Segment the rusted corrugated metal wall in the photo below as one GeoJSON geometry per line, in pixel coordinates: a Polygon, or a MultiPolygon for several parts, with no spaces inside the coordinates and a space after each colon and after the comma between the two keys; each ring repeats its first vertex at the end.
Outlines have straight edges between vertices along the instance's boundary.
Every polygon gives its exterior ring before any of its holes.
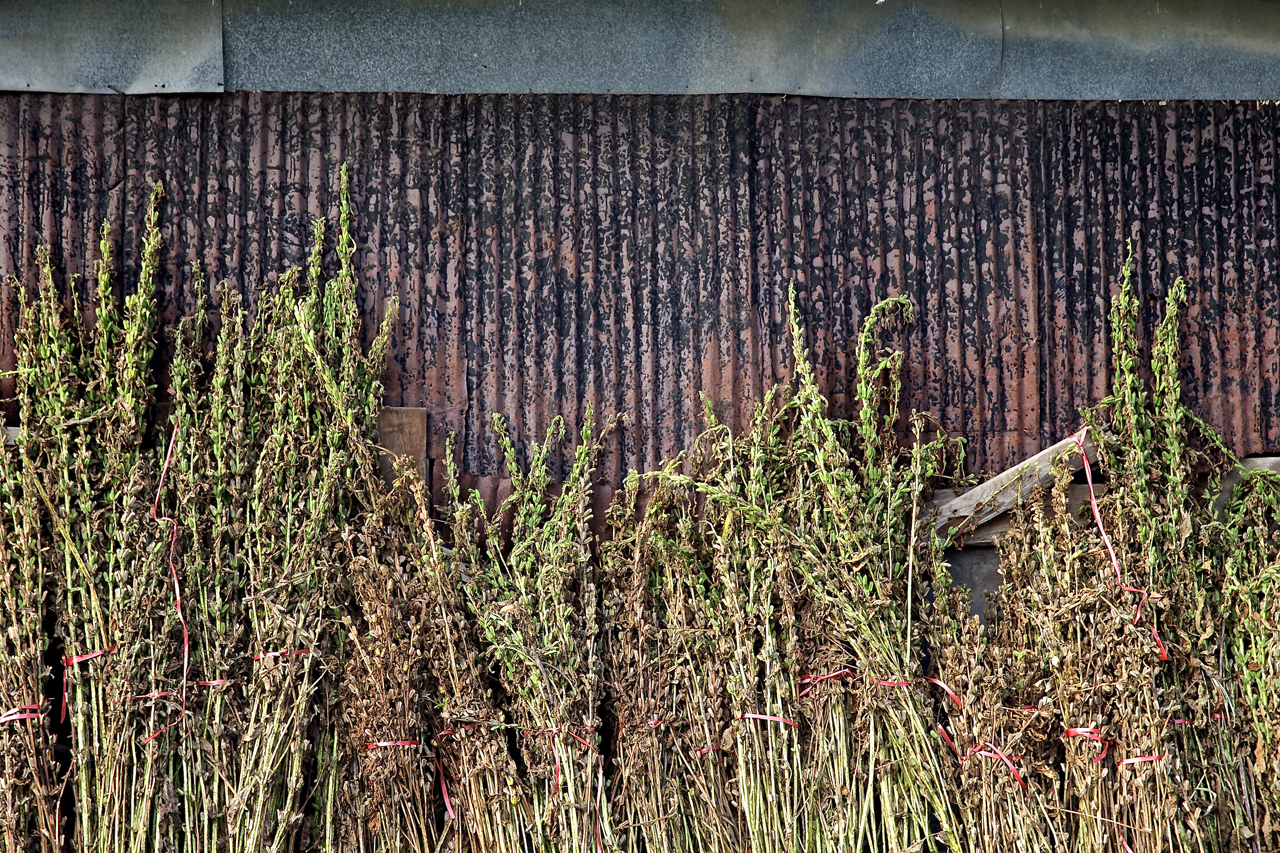
{"type": "MultiPolygon", "coordinates": [[[[200,259],[211,279],[228,278],[251,298],[283,267],[303,261],[311,217],[335,214],[338,163],[352,165],[364,307],[373,319],[396,294],[401,314],[387,377],[387,403],[429,409],[432,457],[441,458],[446,433],[457,432],[464,471],[490,477],[499,473],[488,425],[490,412],[506,413],[520,438],[539,437],[557,413],[578,424],[586,408],[630,418],[610,445],[602,474],[616,483],[629,467],[650,469],[692,441],[705,393],[728,422],[742,426],[756,397],[791,373],[785,314],[788,283],[795,282],[818,374],[836,415],[850,415],[854,335],[872,303],[890,294],[910,295],[918,320],[891,340],[906,351],[908,403],[938,415],[948,432],[968,436],[972,466],[1005,468],[1077,426],[1077,410],[1105,393],[1109,363],[1107,309],[1127,237],[1134,241],[1145,334],[1161,311],[1159,297],[1176,274],[1191,280],[1184,381],[1191,403],[1241,454],[1280,449],[1275,106],[1217,103],[933,102],[759,97],[454,97],[244,94],[140,98],[0,94],[0,270],[33,282],[32,253],[41,239],[51,240],[56,267],[87,276],[94,230],[103,217],[125,226],[114,238],[131,282],[147,181],[165,181],[166,314],[170,319],[193,309],[188,262],[200,259]]],[[[0,367],[11,366],[16,298],[7,286],[0,318],[0,367]]]]}

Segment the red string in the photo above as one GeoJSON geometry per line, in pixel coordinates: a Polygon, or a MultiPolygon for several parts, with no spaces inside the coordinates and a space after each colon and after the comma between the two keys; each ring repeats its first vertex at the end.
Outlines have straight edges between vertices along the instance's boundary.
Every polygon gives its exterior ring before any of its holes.
{"type": "MultiPolygon", "coordinates": [[[[442,795],[446,809],[447,816],[454,820],[455,816],[447,790],[447,787],[443,765],[439,752],[437,752],[435,757],[441,788],[442,795]]],[[[463,726],[461,729],[447,729],[440,732],[436,738],[441,738],[478,727],[481,723],[474,723],[463,726]]]]}
{"type": "Polygon", "coordinates": [[[168,556],[168,564],[173,584],[175,610],[182,628],[183,640],[183,662],[181,688],[181,710],[177,719],[143,739],[141,743],[148,743],[164,732],[178,724],[186,714],[187,702],[187,683],[189,667],[189,631],[182,608],[182,600],[180,583],[174,560],[178,530],[178,523],[174,518],[159,515],[159,502],[174,450],[180,422],[175,418],[174,427],[151,511],[151,519],[157,523],[168,521],[172,526],[168,556]]]}
{"type": "MultiPolygon", "coordinates": [[[[1000,760],[1006,765],[1020,786],[1026,791],[1027,785],[1012,762],[1011,758],[989,743],[985,742],[975,745],[965,754],[961,754],[941,724],[937,724],[937,728],[943,739],[959,759],[963,763],[976,756],[1000,760]]],[[[1024,756],[1015,756],[1020,759],[1024,756]]]]}
{"type": "Polygon", "coordinates": [[[988,743],[986,744],[988,751],[980,751],[975,754],[979,756],[999,759],[1006,765],[1016,780],[1023,790],[1027,790],[1027,785],[1012,762],[1012,760],[998,749],[988,743]]]}
{"type": "MultiPolygon", "coordinates": [[[[1103,525],[1094,490],[1091,474],[1091,466],[1083,443],[1089,428],[1086,424],[1078,434],[1072,437],[1080,450],[1085,474],[1089,489],[1091,509],[1100,533],[1104,541],[1115,571],[1117,582],[1122,590],[1139,595],[1140,599],[1137,606],[1135,617],[1132,624],[1137,625],[1141,620],[1142,607],[1148,597],[1147,591],[1141,589],[1127,586],[1123,582],[1120,566],[1111,541],[1103,525]]],[[[1168,657],[1167,651],[1154,625],[1152,625],[1152,635],[1158,646],[1161,661],[1166,661],[1168,657]]]]}
{"type": "Polygon", "coordinates": [[[449,819],[454,820],[455,816],[448,793],[443,767],[440,756],[436,754],[436,763],[440,781],[442,795],[446,810],[449,819]]]}
{"type": "Polygon", "coordinates": [[[38,719],[42,716],[38,712],[41,706],[38,703],[18,706],[9,710],[0,715],[0,724],[27,719],[38,719]],[[33,711],[38,713],[29,713],[33,711]]]}
{"type": "Polygon", "coordinates": [[[1099,763],[1104,759],[1112,742],[1102,738],[1099,730],[1095,728],[1068,728],[1066,731],[1066,737],[1073,737],[1080,736],[1101,743],[1103,746],[1102,752],[1094,759],[1092,763],[1099,763]]]}
{"type": "Polygon", "coordinates": [[[64,668],[62,683],[62,700],[60,722],[65,722],[69,704],[66,674],[65,670],[80,663],[89,661],[112,652],[117,648],[117,643],[111,646],[97,651],[73,656],[62,655],[62,660],[64,668]]]}
{"type": "Polygon", "coordinates": [[[927,677],[924,680],[935,684],[942,688],[949,697],[951,698],[958,708],[963,709],[963,704],[956,694],[944,683],[940,680],[935,678],[927,677]]]}
{"type": "Polygon", "coordinates": [[[778,716],[763,715],[751,713],[745,713],[734,719],[736,720],[751,719],[764,721],[777,722],[795,728],[799,728],[796,723],[788,719],[778,716]]]}
{"type": "Polygon", "coordinates": [[[812,690],[814,686],[821,682],[835,679],[840,679],[854,675],[852,671],[846,668],[835,672],[823,675],[808,675],[804,676],[799,679],[799,684],[804,685],[808,685],[799,694],[800,698],[804,696],[812,690]]]}
{"type": "Polygon", "coordinates": [[[713,751],[732,751],[718,745],[709,745],[704,747],[697,752],[697,755],[701,756],[713,751]]]}
{"type": "Polygon", "coordinates": [[[1166,756],[1162,754],[1160,755],[1148,755],[1129,758],[1119,762],[1120,766],[1124,766],[1129,765],[1147,762],[1153,762],[1161,760],[1166,756]]]}
{"type": "Polygon", "coordinates": [[[409,746],[415,746],[420,745],[420,741],[416,740],[399,740],[397,741],[382,741],[366,744],[366,749],[370,750],[378,748],[409,746]]]}
{"type": "MultiPolygon", "coordinates": [[[[571,727],[560,726],[558,727],[523,731],[522,735],[527,738],[537,734],[568,734],[593,753],[598,753],[595,747],[575,732],[571,727]]],[[[555,789],[558,791],[560,787],[561,769],[559,752],[552,745],[556,763],[555,789]]],[[[593,727],[581,727],[577,731],[596,732],[593,727]]]]}
{"type": "MultiPolygon", "coordinates": [[[[940,679],[929,677],[925,677],[921,680],[932,683],[940,687],[955,704],[958,708],[963,709],[963,702],[954,691],[940,679]]],[[[895,681],[885,680],[868,676],[867,680],[871,683],[883,686],[896,688],[901,687],[906,687],[912,684],[910,680],[895,681]]]]}
{"type": "Polygon", "coordinates": [[[944,740],[957,756],[960,757],[959,751],[947,733],[944,727],[940,723],[936,725],[939,732],[944,740]]]}
{"type": "Polygon", "coordinates": [[[197,686],[204,686],[209,687],[218,686],[230,683],[232,682],[228,679],[215,679],[217,680],[201,681],[195,682],[197,686]]]}

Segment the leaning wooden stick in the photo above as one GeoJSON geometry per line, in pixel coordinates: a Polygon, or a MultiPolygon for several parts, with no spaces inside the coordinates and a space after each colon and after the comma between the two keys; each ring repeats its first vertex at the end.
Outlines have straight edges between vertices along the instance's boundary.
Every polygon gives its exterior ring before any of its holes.
{"type": "MultiPolygon", "coordinates": [[[[969,531],[1009,510],[1028,495],[1036,486],[1047,486],[1053,479],[1052,463],[1061,454],[1077,449],[1077,432],[971,490],[940,506],[934,521],[935,532],[944,537],[950,529],[955,529],[957,534],[969,531]]],[[[1068,465],[1073,471],[1082,468],[1082,458],[1077,454],[1068,456],[1068,465]]],[[[1085,452],[1092,458],[1095,451],[1092,437],[1086,433],[1083,442],[1085,452]]]]}

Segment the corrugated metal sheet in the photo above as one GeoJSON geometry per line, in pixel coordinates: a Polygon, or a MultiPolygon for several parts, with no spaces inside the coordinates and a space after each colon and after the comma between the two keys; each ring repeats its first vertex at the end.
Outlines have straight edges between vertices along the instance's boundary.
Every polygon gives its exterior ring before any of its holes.
{"type": "MultiPolygon", "coordinates": [[[[499,474],[487,425],[490,412],[506,412],[518,437],[539,436],[557,413],[578,424],[587,408],[629,418],[610,443],[603,476],[616,482],[629,467],[648,469],[690,443],[699,426],[702,394],[735,426],[745,423],[753,399],[790,374],[784,310],[788,283],[795,280],[820,380],[837,415],[850,415],[854,334],[872,303],[890,294],[909,294],[920,317],[892,341],[906,351],[908,403],[938,415],[948,431],[969,437],[970,463],[985,470],[1006,467],[1076,427],[1076,410],[1104,394],[1109,364],[1107,309],[1127,237],[1135,241],[1144,335],[1154,326],[1165,286],[1179,273],[1191,280],[1184,381],[1191,403],[1241,454],[1280,450],[1276,159],[1277,107],[1221,103],[928,102],[759,97],[470,97],[237,94],[205,97],[0,96],[0,269],[34,281],[30,263],[38,240],[51,240],[57,267],[87,276],[92,232],[103,217],[126,225],[115,241],[127,269],[136,266],[146,182],[167,183],[165,316],[192,310],[189,260],[201,259],[212,279],[229,278],[251,298],[285,265],[303,261],[309,218],[335,212],[337,164],[352,163],[364,307],[372,318],[397,294],[401,313],[387,379],[387,403],[429,409],[432,458],[440,458],[446,433],[457,432],[465,471],[488,478],[499,474]]],[[[0,369],[11,366],[16,300],[7,286],[0,318],[0,369]]]]}

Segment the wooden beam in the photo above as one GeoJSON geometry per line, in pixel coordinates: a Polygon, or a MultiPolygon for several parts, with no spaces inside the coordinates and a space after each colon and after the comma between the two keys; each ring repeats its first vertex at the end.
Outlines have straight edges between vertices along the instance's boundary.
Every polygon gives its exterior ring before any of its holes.
{"type": "MultiPolygon", "coordinates": [[[[1048,485],[1053,479],[1052,463],[1060,454],[1078,450],[1076,435],[1062,440],[1016,466],[1001,473],[975,488],[941,505],[934,521],[935,531],[944,536],[953,527],[963,534],[1005,513],[1032,492],[1036,487],[1048,485]]],[[[1074,452],[1068,458],[1068,465],[1072,471],[1079,470],[1083,465],[1080,453],[1074,452]]],[[[1091,438],[1086,435],[1084,442],[1085,451],[1092,461],[1094,455],[1094,446],[1091,438]]]]}
{"type": "MultiPolygon", "coordinates": [[[[1006,512],[978,526],[963,536],[963,547],[988,547],[995,545],[1013,526],[1013,517],[1011,513],[1006,512]]],[[[1083,508],[1088,507],[1089,493],[1088,486],[1083,484],[1071,484],[1068,491],[1068,510],[1072,517],[1080,519],[1083,508]]],[[[926,505],[932,509],[969,491],[968,489],[954,490],[936,490],[934,499],[926,505]]],[[[1096,497],[1100,498],[1107,493],[1108,487],[1104,484],[1095,484],[1096,497]]]]}

